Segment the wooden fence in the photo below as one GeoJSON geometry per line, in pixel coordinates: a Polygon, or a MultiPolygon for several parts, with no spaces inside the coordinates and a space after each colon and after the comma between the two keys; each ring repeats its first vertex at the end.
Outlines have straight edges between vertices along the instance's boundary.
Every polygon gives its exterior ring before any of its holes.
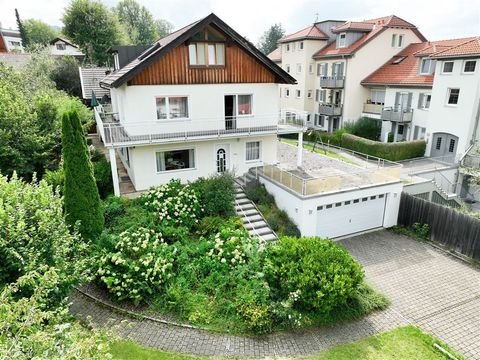
{"type": "Polygon", "coordinates": [[[480,260],[480,220],[461,213],[454,209],[436,204],[408,194],[402,193],[398,220],[398,224],[403,226],[410,227],[415,223],[428,224],[430,228],[430,240],[450,249],[474,259],[480,260]]]}

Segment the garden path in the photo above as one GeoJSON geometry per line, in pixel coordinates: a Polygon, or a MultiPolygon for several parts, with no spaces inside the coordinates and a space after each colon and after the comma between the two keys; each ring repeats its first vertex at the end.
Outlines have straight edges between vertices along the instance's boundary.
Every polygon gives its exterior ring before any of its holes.
{"type": "Polygon", "coordinates": [[[174,326],[155,322],[124,317],[78,293],[72,295],[71,312],[81,318],[90,316],[93,326],[117,326],[121,335],[132,339],[146,346],[154,347],[162,350],[202,355],[260,357],[309,355],[325,350],[337,344],[353,341],[406,324],[414,324],[438,337],[470,359],[480,359],[480,271],[426,244],[386,231],[380,231],[338,241],[344,246],[363,264],[368,281],[387,296],[393,302],[387,310],[377,312],[358,320],[327,327],[291,332],[276,333],[259,337],[246,337],[212,333],[207,331],[174,326]]]}

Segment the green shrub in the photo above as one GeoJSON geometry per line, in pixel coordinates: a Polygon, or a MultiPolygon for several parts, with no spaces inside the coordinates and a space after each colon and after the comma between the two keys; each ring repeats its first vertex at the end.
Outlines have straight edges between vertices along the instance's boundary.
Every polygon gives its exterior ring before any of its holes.
{"type": "Polygon", "coordinates": [[[180,180],[172,179],[170,182],[155,188],[150,189],[147,193],[142,195],[140,200],[147,209],[155,213],[162,226],[184,226],[190,229],[199,221],[198,219],[203,211],[201,207],[195,190],[189,185],[182,185],[180,180]]]}
{"type": "Polygon", "coordinates": [[[111,227],[114,221],[118,218],[124,215],[126,211],[127,203],[130,201],[124,197],[108,196],[104,202],[104,207],[105,227],[111,227]]]}
{"type": "Polygon", "coordinates": [[[270,194],[269,194],[264,185],[257,180],[253,180],[248,182],[245,188],[245,193],[248,198],[255,203],[259,205],[270,205],[275,204],[274,197],[270,194]]]}
{"type": "Polygon", "coordinates": [[[317,238],[304,238],[282,237],[277,243],[268,247],[266,257],[266,272],[267,280],[271,288],[276,290],[273,294],[277,301],[285,301],[293,293],[298,295],[294,306],[300,309],[327,315],[336,307],[346,304],[347,300],[353,295],[363,281],[363,273],[361,267],[347,251],[330,241],[317,238]]]}
{"type": "Polygon", "coordinates": [[[195,190],[198,195],[199,200],[204,210],[204,216],[214,216],[218,215],[223,216],[230,216],[235,214],[234,203],[235,199],[234,180],[233,176],[229,174],[222,174],[207,178],[200,178],[191,184],[191,187],[195,190]]]}
{"type": "Polygon", "coordinates": [[[217,233],[223,229],[223,228],[228,227],[234,229],[243,229],[243,223],[239,217],[234,217],[226,218],[218,216],[209,216],[202,218],[196,227],[197,231],[196,230],[197,235],[206,236],[217,233]]]}
{"type": "Polygon", "coordinates": [[[426,142],[423,140],[417,140],[405,142],[386,143],[373,141],[349,134],[344,134],[342,137],[342,147],[344,147],[358,152],[393,161],[396,161],[424,156],[426,146],[426,142]]]}
{"type": "Polygon", "coordinates": [[[381,120],[366,117],[362,117],[352,124],[352,125],[348,132],[354,135],[375,141],[379,140],[381,133],[381,120]]]}
{"type": "Polygon", "coordinates": [[[114,190],[113,189],[113,184],[110,164],[105,157],[100,157],[97,162],[93,162],[93,167],[94,175],[96,183],[100,198],[105,199],[109,195],[113,194],[114,190]]]}
{"type": "Polygon", "coordinates": [[[105,250],[98,260],[97,278],[105,285],[110,293],[118,300],[131,299],[134,303],[138,303],[159,290],[166,280],[172,276],[172,270],[177,249],[173,246],[166,244],[161,235],[152,230],[141,227],[137,229],[124,232],[120,235],[113,251],[105,250]]]}
{"type": "Polygon", "coordinates": [[[44,173],[43,180],[44,180],[55,189],[59,189],[60,193],[63,193],[63,189],[65,180],[64,174],[63,167],[60,168],[56,170],[46,170],[45,175],[44,173]]]}
{"type": "Polygon", "coordinates": [[[430,229],[429,225],[427,224],[414,223],[412,226],[412,230],[414,234],[418,237],[422,239],[428,240],[429,239],[430,229]]]}

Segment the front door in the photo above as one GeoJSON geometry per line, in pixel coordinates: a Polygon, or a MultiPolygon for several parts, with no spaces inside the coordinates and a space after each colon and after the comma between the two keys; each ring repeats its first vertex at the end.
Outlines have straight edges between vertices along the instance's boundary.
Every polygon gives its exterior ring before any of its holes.
{"type": "Polygon", "coordinates": [[[228,153],[229,145],[217,145],[216,148],[216,169],[217,173],[223,173],[229,170],[229,160],[228,153]]]}
{"type": "Polygon", "coordinates": [[[458,143],[458,137],[451,134],[445,133],[434,133],[433,136],[432,146],[430,156],[433,157],[441,157],[445,161],[454,161],[455,159],[456,151],[458,143]]]}
{"type": "Polygon", "coordinates": [[[225,121],[225,129],[227,130],[231,130],[236,129],[236,117],[237,111],[236,96],[234,95],[225,95],[224,101],[225,121]]]}

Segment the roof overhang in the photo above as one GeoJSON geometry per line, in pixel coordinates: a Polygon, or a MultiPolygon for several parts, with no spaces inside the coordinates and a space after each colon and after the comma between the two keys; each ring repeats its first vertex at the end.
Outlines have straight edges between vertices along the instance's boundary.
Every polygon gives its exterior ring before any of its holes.
{"type": "Polygon", "coordinates": [[[377,86],[392,87],[399,87],[418,88],[432,88],[434,84],[427,84],[407,83],[383,83],[363,82],[362,80],[361,85],[369,87],[377,86]]]}

